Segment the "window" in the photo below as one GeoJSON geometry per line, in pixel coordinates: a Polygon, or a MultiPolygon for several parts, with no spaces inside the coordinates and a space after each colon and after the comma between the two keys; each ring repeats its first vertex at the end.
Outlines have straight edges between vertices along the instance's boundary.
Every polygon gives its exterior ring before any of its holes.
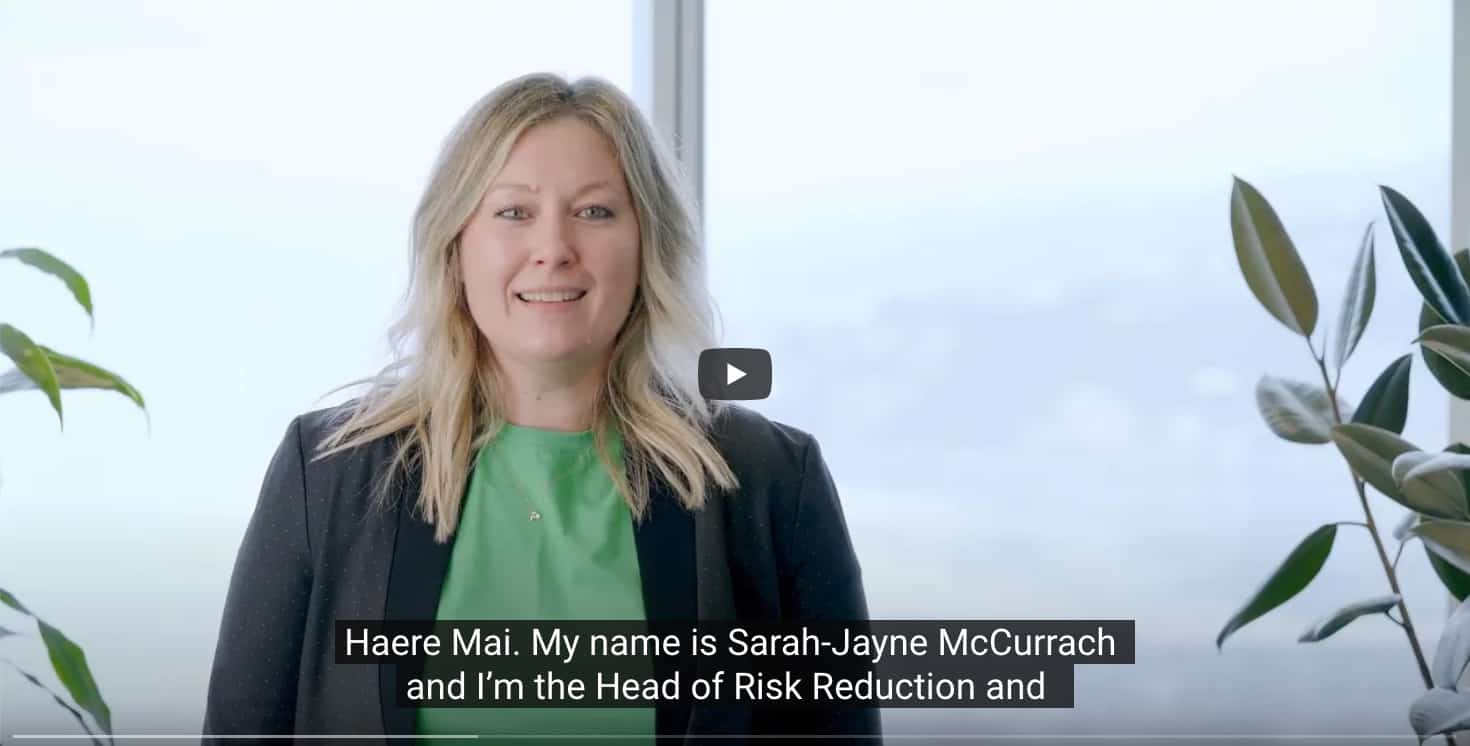
{"type": "MultiPolygon", "coordinates": [[[[1378,220],[1378,309],[1342,383],[1354,401],[1387,363],[1408,351],[1419,303],[1384,224],[1376,185],[1388,183],[1411,197],[1447,236],[1449,139],[1450,4],[1270,2],[1009,2],[844,3],[710,2],[707,11],[706,219],[727,344],[771,349],[776,389],[760,410],[817,435],[841,491],[876,617],[1138,618],[1138,665],[1078,669],[1076,710],[888,711],[889,733],[1399,733],[1418,678],[1400,631],[1390,624],[1358,624],[1318,647],[1294,643],[1304,626],[1344,604],[1388,591],[1367,537],[1343,533],[1324,572],[1305,593],[1214,650],[1216,632],[1306,533],[1324,522],[1362,518],[1338,454],[1278,441],[1256,413],[1252,388],[1262,372],[1312,380],[1306,349],[1255,304],[1235,263],[1227,214],[1232,174],[1250,180],[1276,205],[1313,275],[1326,314],[1334,314],[1365,224],[1378,220]],[[1385,681],[1403,681],[1404,700],[1384,696],[1385,681]]],[[[1407,438],[1437,447],[1446,441],[1446,398],[1416,358],[1407,438]]],[[[1425,642],[1436,638],[1445,600],[1421,552],[1405,554],[1406,593],[1425,642]]],[[[1372,504],[1386,533],[1403,511],[1381,497],[1372,504]]]]}
{"type": "MultiPolygon", "coordinates": [[[[121,397],[82,392],[67,397],[64,435],[42,397],[6,397],[0,439],[0,583],[84,646],[120,732],[147,733],[154,727],[198,728],[230,567],[268,461],[292,416],[315,406],[328,389],[371,372],[387,360],[383,333],[407,277],[410,216],[437,149],[457,118],[480,96],[509,77],[536,70],[599,75],[630,91],[633,66],[631,1],[568,3],[458,2],[405,6],[272,2],[221,7],[187,2],[87,4],[84,14],[70,4],[33,3],[7,7],[0,28],[0,163],[0,243],[42,246],[76,265],[93,284],[97,319],[95,334],[59,284],[10,263],[0,268],[0,316],[54,347],[115,369],[143,391],[152,425],[121,397]]],[[[39,691],[8,674],[3,716],[8,733],[72,733],[76,724],[39,691]]],[[[15,645],[16,658],[40,651],[15,645]]],[[[31,670],[50,671],[39,655],[31,670]]]]}

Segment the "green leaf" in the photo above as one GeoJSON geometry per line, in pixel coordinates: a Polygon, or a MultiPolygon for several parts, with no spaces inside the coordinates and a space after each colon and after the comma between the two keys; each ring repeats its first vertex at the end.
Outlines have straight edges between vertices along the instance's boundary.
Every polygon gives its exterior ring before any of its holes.
{"type": "Polygon", "coordinates": [[[1344,607],[1307,628],[1299,638],[1299,642],[1317,642],[1325,639],[1363,615],[1385,613],[1399,603],[1400,596],[1395,593],[1358,602],[1344,607]]]}
{"type": "Polygon", "coordinates": [[[1470,575],[1440,557],[1426,543],[1425,551],[1432,567],[1446,589],[1458,601],[1464,601],[1470,594],[1470,575]]]}
{"type": "Polygon", "coordinates": [[[15,596],[0,588],[0,603],[36,620],[50,660],[59,680],[64,684],[76,703],[92,716],[105,733],[111,733],[110,711],[101,696],[82,650],[59,630],[38,617],[21,603],[15,596]]]}
{"type": "Polygon", "coordinates": [[[1470,661],[1470,602],[1461,602],[1451,614],[1442,631],[1430,666],[1432,683],[1437,687],[1456,688],[1466,666],[1470,661]]]}
{"type": "MultiPolygon", "coordinates": [[[[124,395],[146,411],[146,407],[142,395],[128,382],[114,373],[80,359],[59,353],[45,346],[39,346],[53,366],[60,389],[98,389],[115,391],[124,395]]],[[[0,394],[35,387],[34,383],[14,369],[0,376],[0,394]]]]}
{"type": "Polygon", "coordinates": [[[60,396],[60,390],[55,371],[44,351],[22,332],[9,324],[0,323],[0,351],[12,360],[20,371],[46,393],[61,422],[62,415],[62,404],[60,396]]]}
{"type": "MultiPolygon", "coordinates": [[[[1322,387],[1267,375],[1259,380],[1255,392],[1258,409],[1269,428],[1280,437],[1291,442],[1317,444],[1329,442],[1330,431],[1336,420],[1326,392],[1322,387]]],[[[1346,405],[1339,400],[1339,406],[1347,417],[1346,405]]]]}
{"type": "MultiPolygon", "coordinates": [[[[1470,376],[1439,355],[1421,345],[1420,352],[1430,372],[1447,392],[1454,396],[1464,399],[1470,399],[1470,376]]],[[[1421,305],[1418,327],[1420,333],[1433,326],[1448,324],[1426,303],[1421,305]]],[[[1470,284],[1470,250],[1461,250],[1453,256],[1461,277],[1470,284]]]]}
{"type": "Polygon", "coordinates": [[[1419,521],[1421,517],[1413,511],[1408,511],[1393,530],[1392,534],[1395,539],[1401,542],[1407,540],[1411,535],[1410,531],[1419,521]]]}
{"type": "Polygon", "coordinates": [[[1237,259],[1250,290],[1269,313],[1294,332],[1310,337],[1315,328],[1318,310],[1314,287],[1308,273],[1278,216],[1266,199],[1252,185],[1235,177],[1231,200],[1231,224],[1237,259]]]}
{"type": "Polygon", "coordinates": [[[1357,257],[1352,268],[1340,310],[1337,334],[1335,339],[1333,363],[1335,369],[1340,370],[1351,355],[1364,332],[1372,314],[1376,292],[1373,234],[1373,225],[1370,221],[1365,231],[1357,257]]]}
{"type": "Polygon", "coordinates": [[[1415,479],[1421,479],[1432,473],[1452,471],[1459,475],[1470,469],[1470,455],[1455,453],[1429,453],[1420,452],[1405,454],[1395,461],[1392,470],[1396,479],[1400,484],[1415,479]],[[1408,458],[1419,455],[1425,458],[1408,458]],[[1399,461],[1405,462],[1401,469],[1399,461]]]}
{"type": "MultiPolygon", "coordinates": [[[[93,733],[82,713],[41,681],[34,675],[9,660],[4,659],[7,664],[29,682],[49,694],[56,703],[72,714],[82,727],[85,732],[92,736],[93,733]]],[[[97,746],[101,746],[101,742],[93,736],[92,741],[97,746]]]]}
{"type": "Polygon", "coordinates": [[[1460,388],[1470,381],[1470,327],[1459,327],[1453,324],[1437,324],[1422,329],[1416,341],[1424,351],[1424,362],[1437,362],[1440,369],[1430,368],[1446,391],[1462,398],[1460,388]]]}
{"type": "MultiPolygon", "coordinates": [[[[1448,453],[1464,455],[1470,455],[1470,447],[1463,443],[1455,442],[1445,446],[1444,452],[1448,453]]],[[[1458,477],[1468,497],[1470,495],[1470,472],[1459,471],[1454,472],[1458,477]]]]}
{"type": "Polygon", "coordinates": [[[3,589],[0,589],[0,602],[19,612],[28,616],[34,616],[14,595],[3,589]]]}
{"type": "Polygon", "coordinates": [[[1316,577],[1329,555],[1335,538],[1336,524],[1327,524],[1318,528],[1301,541],[1272,575],[1255,593],[1252,597],[1223,627],[1217,638],[1217,649],[1234,632],[1295,596],[1316,577]]]}
{"type": "Polygon", "coordinates": [[[78,706],[91,715],[105,733],[112,733],[109,707],[105,703],[93,677],[82,649],[58,630],[42,620],[37,619],[42,638],[45,643],[51,663],[58,677],[78,706]]]}
{"type": "MultiPolygon", "coordinates": [[[[1446,590],[1461,602],[1470,596],[1470,574],[1460,569],[1450,562],[1443,559],[1426,542],[1424,550],[1432,568],[1446,590]]],[[[1460,443],[1453,443],[1444,450],[1449,453],[1470,454],[1470,446],[1460,443]]],[[[1470,473],[1459,472],[1458,476],[1470,495],[1470,473]]],[[[1421,519],[1416,514],[1410,513],[1417,521],[1421,519]]],[[[1406,527],[1405,534],[1409,533],[1406,527]]]]}
{"type": "Polygon", "coordinates": [[[1436,687],[1419,696],[1411,705],[1409,712],[1409,721],[1414,731],[1422,740],[1431,736],[1455,732],[1470,727],[1470,692],[1462,692],[1451,689],[1436,687]]]}
{"type": "Polygon", "coordinates": [[[1470,524],[1426,518],[1410,529],[1411,534],[1419,537],[1429,551],[1463,573],[1470,573],[1470,524]]]}
{"type": "MultiPolygon", "coordinates": [[[[1443,357],[1424,346],[1420,346],[1420,352],[1429,371],[1447,392],[1458,398],[1470,400],[1470,376],[1443,357]]],[[[1425,303],[1421,308],[1419,327],[1421,333],[1428,328],[1446,323],[1425,303]]]]}
{"type": "Polygon", "coordinates": [[[63,281],[75,299],[88,314],[89,322],[95,322],[93,305],[88,284],[84,277],[67,263],[38,248],[15,248],[0,252],[0,258],[15,258],[23,263],[34,267],[63,281]]]}
{"type": "Polygon", "coordinates": [[[1425,348],[1437,354],[1460,372],[1470,376],[1470,328],[1453,324],[1442,324],[1428,327],[1420,332],[1415,341],[1425,348]]]}
{"type": "Polygon", "coordinates": [[[1339,450],[1357,474],[1381,493],[1406,507],[1429,516],[1454,520],[1470,519],[1467,514],[1465,488],[1457,476],[1449,472],[1440,472],[1399,485],[1392,475],[1392,464],[1402,454],[1419,450],[1413,444],[1386,430],[1367,424],[1350,423],[1333,427],[1331,435],[1339,450]]]}
{"type": "Polygon", "coordinates": [[[1451,324],[1470,324],[1470,289],[1452,257],[1443,247],[1429,223],[1418,209],[1403,195],[1387,186],[1381,186],[1380,190],[1390,226],[1397,242],[1406,268],[1425,301],[1442,319],[1451,324]]]}
{"type": "Polygon", "coordinates": [[[1372,425],[1401,435],[1406,422],[1412,357],[1409,353],[1393,362],[1381,372],[1365,394],[1352,418],[1352,422],[1372,425]]]}

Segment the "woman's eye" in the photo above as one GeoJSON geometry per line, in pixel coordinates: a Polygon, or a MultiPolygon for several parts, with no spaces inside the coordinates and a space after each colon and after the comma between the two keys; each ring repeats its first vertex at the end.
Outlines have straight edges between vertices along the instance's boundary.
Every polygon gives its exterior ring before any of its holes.
{"type": "Polygon", "coordinates": [[[612,217],[612,212],[607,208],[600,206],[592,206],[585,208],[579,212],[579,215],[590,218],[604,219],[612,217]]]}
{"type": "Polygon", "coordinates": [[[519,207],[509,207],[497,212],[495,216],[516,220],[523,219],[527,217],[524,210],[519,207]]]}

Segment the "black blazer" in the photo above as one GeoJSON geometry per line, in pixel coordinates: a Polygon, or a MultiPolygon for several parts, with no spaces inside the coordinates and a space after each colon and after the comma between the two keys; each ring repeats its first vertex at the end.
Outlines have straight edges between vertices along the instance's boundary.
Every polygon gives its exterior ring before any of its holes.
{"type": "MultiPolygon", "coordinates": [[[[392,665],[336,664],[332,634],[335,619],[433,619],[453,545],[433,542],[433,528],[414,512],[419,476],[412,472],[393,481],[394,504],[388,511],[370,510],[370,491],[391,458],[398,436],[388,437],[316,461],[310,458],[343,407],[302,414],[293,420],[271,462],[232,572],[210,678],[202,734],[414,734],[415,711],[395,704],[392,665]]],[[[710,494],[703,510],[687,512],[658,479],[650,488],[650,517],[634,527],[646,612],[650,620],[865,620],[868,615],[861,574],[832,479],[810,434],[727,404],[715,418],[714,441],[741,483],[736,494],[710,494]]],[[[701,735],[820,733],[853,735],[868,743],[879,743],[879,711],[871,708],[791,709],[670,704],[656,707],[656,733],[693,742],[701,735]]]]}

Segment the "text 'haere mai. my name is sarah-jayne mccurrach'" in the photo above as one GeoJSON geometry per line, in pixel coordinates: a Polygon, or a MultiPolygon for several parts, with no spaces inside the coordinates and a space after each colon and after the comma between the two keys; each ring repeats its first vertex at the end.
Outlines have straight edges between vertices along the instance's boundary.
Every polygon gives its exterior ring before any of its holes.
{"type": "Polygon", "coordinates": [[[672,700],[688,702],[980,707],[989,706],[1072,707],[1075,664],[1133,663],[1134,623],[1130,620],[772,622],[534,621],[337,621],[336,662],[394,664],[400,704],[424,706],[646,706],[672,700]]]}

